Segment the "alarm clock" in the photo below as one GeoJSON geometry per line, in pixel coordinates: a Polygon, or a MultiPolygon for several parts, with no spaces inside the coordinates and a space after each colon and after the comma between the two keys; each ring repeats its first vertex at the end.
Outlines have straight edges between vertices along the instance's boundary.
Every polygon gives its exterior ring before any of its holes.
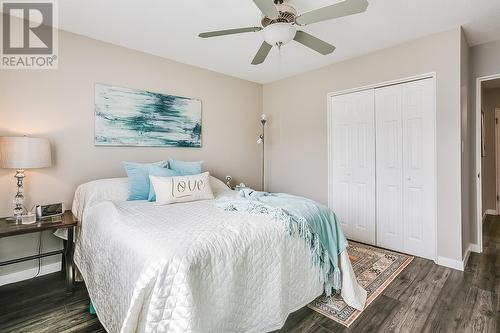
{"type": "Polygon", "coordinates": [[[42,220],[49,219],[62,216],[64,211],[63,210],[63,204],[61,203],[55,203],[57,204],[37,205],[36,208],[36,215],[38,220],[42,220]]]}

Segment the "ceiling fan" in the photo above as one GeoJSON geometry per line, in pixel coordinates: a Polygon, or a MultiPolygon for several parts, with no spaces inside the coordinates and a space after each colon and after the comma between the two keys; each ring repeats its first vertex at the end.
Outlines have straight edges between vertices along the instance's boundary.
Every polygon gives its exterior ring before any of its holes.
{"type": "Polygon", "coordinates": [[[263,27],[254,27],[240,28],[200,33],[198,37],[205,38],[244,33],[263,31],[264,41],[253,60],[251,64],[256,65],[263,63],[273,46],[278,46],[278,48],[292,40],[294,40],[324,55],[330,54],[335,50],[334,46],[303,31],[297,29],[297,27],[363,12],[368,8],[368,0],[345,0],[325,7],[300,14],[298,14],[294,7],[289,4],[285,4],[283,0],[271,0],[253,0],[256,5],[263,13],[263,17],[261,23],[263,27]]]}

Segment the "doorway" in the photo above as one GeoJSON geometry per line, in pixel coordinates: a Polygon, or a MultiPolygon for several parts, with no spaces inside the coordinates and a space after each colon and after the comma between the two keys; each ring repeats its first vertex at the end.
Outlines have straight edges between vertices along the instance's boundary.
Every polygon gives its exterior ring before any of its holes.
{"type": "Polygon", "coordinates": [[[476,94],[476,147],[477,199],[477,229],[479,252],[483,252],[483,222],[488,215],[500,215],[500,74],[477,79],[476,94]]]}

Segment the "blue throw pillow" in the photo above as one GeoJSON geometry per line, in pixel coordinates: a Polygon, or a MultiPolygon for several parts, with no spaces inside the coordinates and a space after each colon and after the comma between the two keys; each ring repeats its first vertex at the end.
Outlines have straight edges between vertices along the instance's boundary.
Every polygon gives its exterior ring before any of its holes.
{"type": "MultiPolygon", "coordinates": [[[[181,174],[174,170],[153,165],[148,166],[148,176],[168,177],[181,176],[181,174]]],[[[156,194],[154,190],[154,187],[152,183],[150,183],[149,193],[148,197],[148,201],[153,202],[151,201],[156,201],[156,194]]]]}
{"type": "Polygon", "coordinates": [[[203,172],[203,162],[187,162],[174,160],[170,159],[169,162],[169,168],[180,173],[181,176],[200,174],[203,172]]]}
{"type": "Polygon", "coordinates": [[[129,179],[129,194],[128,201],[139,200],[147,200],[149,196],[150,187],[149,172],[149,166],[165,167],[168,165],[168,161],[162,161],[150,164],[145,164],[129,162],[122,162],[129,179]]]}

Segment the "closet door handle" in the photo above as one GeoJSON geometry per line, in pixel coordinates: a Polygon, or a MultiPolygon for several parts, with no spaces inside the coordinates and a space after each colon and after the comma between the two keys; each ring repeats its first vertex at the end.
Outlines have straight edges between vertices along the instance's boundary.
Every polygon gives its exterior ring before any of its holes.
{"type": "Polygon", "coordinates": [[[407,177],[407,181],[411,181],[411,177],[407,177]]]}

